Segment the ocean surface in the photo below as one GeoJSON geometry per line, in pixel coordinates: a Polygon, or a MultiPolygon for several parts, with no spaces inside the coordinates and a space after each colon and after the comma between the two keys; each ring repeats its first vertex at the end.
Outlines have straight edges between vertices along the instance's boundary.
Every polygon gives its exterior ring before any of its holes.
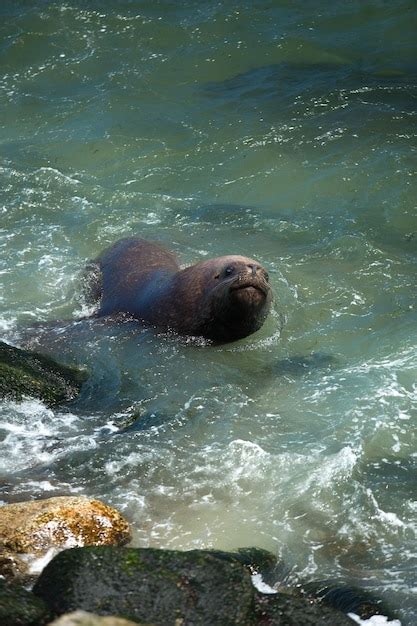
{"type": "Polygon", "coordinates": [[[121,510],[133,525],[135,545],[182,549],[260,546],[282,558],[288,581],[333,578],[361,586],[384,598],[406,625],[416,624],[417,602],[417,5],[409,1],[358,0],[329,2],[168,0],[77,1],[3,0],[0,4],[0,204],[2,219],[1,335],[16,345],[27,345],[88,369],[90,378],[77,402],[52,411],[38,401],[3,402],[0,415],[0,500],[4,503],[63,494],[83,494],[100,498],[121,510]],[[85,264],[118,238],[133,235],[155,240],[176,252],[184,265],[215,256],[238,253],[258,259],[268,269],[275,296],[272,312],[261,331],[239,342],[218,346],[141,327],[136,323],[78,319],[92,311],[85,298],[85,264]]]}

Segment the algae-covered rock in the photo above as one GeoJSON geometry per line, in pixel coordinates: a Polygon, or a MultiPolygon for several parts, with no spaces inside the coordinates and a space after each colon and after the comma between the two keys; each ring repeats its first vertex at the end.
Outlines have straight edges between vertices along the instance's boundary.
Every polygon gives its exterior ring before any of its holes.
{"type": "Polygon", "coordinates": [[[0,507],[0,574],[9,579],[27,576],[36,561],[44,559],[46,554],[70,547],[90,545],[124,545],[130,540],[129,524],[118,511],[99,501],[86,498],[87,497],[55,497],[43,500],[9,504],[0,507]]]}
{"type": "Polygon", "coordinates": [[[215,624],[226,626],[250,624],[253,617],[254,601],[254,590],[249,572],[239,563],[216,558],[212,554],[197,550],[186,552],[151,549],[102,547],[88,547],[67,550],[57,555],[45,568],[34,587],[34,592],[42,598],[57,615],[80,608],[101,615],[115,615],[137,622],[145,622],[163,626],[182,624],[208,625],[215,624]]]}
{"type": "Polygon", "coordinates": [[[256,624],[261,626],[351,626],[356,623],[348,616],[333,608],[321,605],[287,593],[267,594],[257,593],[257,619],[256,624]]]}
{"type": "Polygon", "coordinates": [[[3,626],[41,626],[49,621],[50,617],[50,612],[43,600],[36,596],[31,592],[20,586],[8,584],[0,579],[0,624],[3,626]]]}
{"type": "MultiPolygon", "coordinates": [[[[77,610],[77,611],[61,616],[46,626],[138,626],[138,623],[112,616],[106,617],[102,617],[85,611],[77,610]]],[[[152,626],[154,625],[142,623],[142,626],[152,626]]]]}
{"type": "Polygon", "coordinates": [[[26,396],[38,398],[50,406],[74,399],[78,394],[83,383],[87,378],[87,374],[83,371],[56,363],[53,359],[47,356],[14,347],[0,340],[0,398],[4,398],[19,401],[26,396]]]}

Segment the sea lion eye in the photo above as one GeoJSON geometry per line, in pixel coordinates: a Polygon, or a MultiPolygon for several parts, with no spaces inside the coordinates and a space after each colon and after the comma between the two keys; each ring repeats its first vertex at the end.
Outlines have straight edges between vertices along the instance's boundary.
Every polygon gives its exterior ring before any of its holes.
{"type": "Polygon", "coordinates": [[[225,268],[224,273],[225,276],[229,276],[234,273],[234,266],[229,266],[225,268]]]}

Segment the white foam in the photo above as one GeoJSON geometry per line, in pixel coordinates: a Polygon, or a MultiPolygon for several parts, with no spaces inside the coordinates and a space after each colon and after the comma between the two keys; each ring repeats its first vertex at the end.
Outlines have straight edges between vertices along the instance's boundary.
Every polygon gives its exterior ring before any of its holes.
{"type": "Polygon", "coordinates": [[[59,170],[55,168],[49,167],[41,167],[34,173],[37,174],[39,173],[42,174],[44,173],[51,174],[59,179],[61,179],[67,182],[78,184],[81,184],[81,181],[64,173],[59,170]]]}
{"type": "Polygon", "coordinates": [[[50,548],[45,554],[38,558],[36,558],[32,561],[28,570],[30,574],[37,575],[41,573],[46,566],[54,557],[60,551],[56,548],[50,548]]]}
{"type": "Polygon", "coordinates": [[[77,447],[82,448],[85,439],[80,428],[80,419],[72,413],[55,413],[39,400],[28,399],[19,403],[11,401],[3,402],[0,407],[0,428],[3,438],[1,442],[0,468],[8,471],[12,468],[16,471],[28,469],[41,463],[48,463],[64,452],[62,443],[65,437],[66,442],[65,450],[66,452],[72,441],[77,447]]]}
{"type": "Polygon", "coordinates": [[[264,582],[261,574],[257,573],[252,575],[252,582],[256,589],[262,593],[267,594],[277,594],[278,590],[270,586],[266,583],[264,582]]]}
{"type": "Polygon", "coordinates": [[[342,480],[351,476],[354,467],[358,460],[358,453],[353,450],[350,446],[346,446],[338,452],[327,459],[316,470],[312,472],[306,484],[306,488],[309,489],[314,485],[326,486],[333,483],[337,479],[342,480]]]}
{"type": "Polygon", "coordinates": [[[375,497],[370,489],[367,489],[366,493],[374,506],[376,512],[376,516],[384,523],[392,527],[405,528],[406,524],[393,512],[388,512],[381,509],[375,497]]]}
{"type": "Polygon", "coordinates": [[[5,332],[9,331],[15,327],[17,319],[16,317],[12,317],[11,319],[1,318],[0,319],[0,331],[5,332]]]}
{"type": "Polygon", "coordinates": [[[401,626],[401,622],[398,620],[390,620],[385,616],[375,615],[368,619],[363,620],[357,615],[353,613],[350,613],[347,615],[357,623],[363,626],[383,626],[387,625],[394,626],[401,626]]]}

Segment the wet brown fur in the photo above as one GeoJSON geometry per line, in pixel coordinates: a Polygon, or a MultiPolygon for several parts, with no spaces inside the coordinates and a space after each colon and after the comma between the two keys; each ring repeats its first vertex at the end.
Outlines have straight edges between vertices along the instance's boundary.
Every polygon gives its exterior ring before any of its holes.
{"type": "Polygon", "coordinates": [[[269,311],[271,296],[267,273],[257,261],[238,255],[220,257],[203,261],[181,270],[175,255],[158,244],[141,239],[130,238],[121,240],[102,253],[95,262],[99,269],[100,278],[95,287],[96,294],[101,296],[99,315],[109,315],[125,313],[164,330],[172,329],[181,334],[190,335],[201,335],[214,340],[231,341],[255,332],[263,323],[269,311]]]}

